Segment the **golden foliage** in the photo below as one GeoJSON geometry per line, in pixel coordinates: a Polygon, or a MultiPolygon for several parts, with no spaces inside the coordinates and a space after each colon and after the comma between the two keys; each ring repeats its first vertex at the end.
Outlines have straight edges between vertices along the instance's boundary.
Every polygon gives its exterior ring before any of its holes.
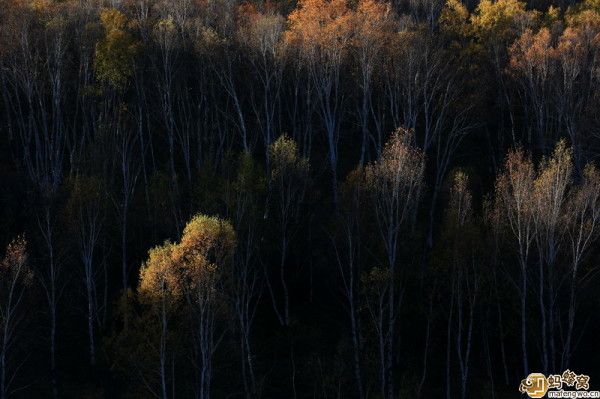
{"type": "Polygon", "coordinates": [[[158,299],[167,297],[173,300],[181,294],[181,286],[172,255],[174,244],[166,241],[163,245],[152,248],[149,252],[148,260],[143,265],[140,271],[140,281],[139,292],[143,300],[152,303],[158,299]]]}
{"type": "Polygon", "coordinates": [[[482,0],[477,7],[471,19],[473,24],[476,35],[484,42],[505,43],[509,42],[525,27],[531,26],[537,16],[536,12],[526,10],[526,3],[518,0],[482,0]]]}
{"type": "Polygon", "coordinates": [[[140,274],[140,293],[143,298],[151,303],[160,298],[164,299],[177,300],[186,292],[193,292],[194,298],[213,298],[215,285],[219,278],[222,270],[232,259],[236,244],[235,233],[230,223],[217,217],[211,217],[203,215],[195,215],[184,228],[183,235],[179,243],[173,243],[167,242],[150,250],[148,259],[142,267],[140,274]]]}
{"type": "Polygon", "coordinates": [[[469,23],[470,14],[464,4],[459,0],[447,0],[442,10],[439,21],[441,29],[447,34],[459,37],[468,37],[471,33],[472,27],[469,23]]]}

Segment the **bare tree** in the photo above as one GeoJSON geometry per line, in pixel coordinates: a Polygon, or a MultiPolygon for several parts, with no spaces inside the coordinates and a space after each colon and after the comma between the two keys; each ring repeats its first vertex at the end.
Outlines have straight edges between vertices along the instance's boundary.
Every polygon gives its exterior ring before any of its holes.
{"type": "Polygon", "coordinates": [[[95,324],[97,316],[96,302],[97,304],[96,293],[97,289],[96,282],[97,272],[94,266],[95,252],[102,230],[105,216],[104,205],[106,198],[106,193],[100,179],[80,176],[75,180],[68,206],[70,215],[74,222],[80,257],[83,265],[85,290],[87,301],[87,320],[90,363],[93,367],[96,363],[96,351],[95,324]]]}

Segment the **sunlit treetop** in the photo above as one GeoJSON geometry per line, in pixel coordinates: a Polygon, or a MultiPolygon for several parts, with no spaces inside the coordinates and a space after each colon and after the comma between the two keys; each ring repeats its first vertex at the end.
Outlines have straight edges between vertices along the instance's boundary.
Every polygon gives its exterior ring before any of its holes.
{"type": "Polygon", "coordinates": [[[298,46],[303,50],[303,54],[307,56],[314,56],[314,51],[318,51],[331,57],[339,56],[340,52],[348,46],[351,35],[353,15],[345,0],[300,0],[297,8],[288,16],[288,23],[289,27],[286,33],[286,40],[290,43],[298,46]]]}
{"type": "Polygon", "coordinates": [[[165,242],[164,244],[153,248],[149,251],[149,255],[148,259],[143,265],[140,271],[140,282],[139,291],[142,299],[151,303],[159,299],[166,298],[174,300],[181,295],[181,283],[173,259],[173,249],[175,245],[169,242],[165,242]]]}
{"type": "Polygon", "coordinates": [[[525,28],[532,25],[538,16],[539,12],[526,10],[526,3],[518,0],[482,0],[477,7],[475,12],[472,16],[472,22],[474,26],[475,32],[481,40],[502,43],[509,42],[525,28]]]}

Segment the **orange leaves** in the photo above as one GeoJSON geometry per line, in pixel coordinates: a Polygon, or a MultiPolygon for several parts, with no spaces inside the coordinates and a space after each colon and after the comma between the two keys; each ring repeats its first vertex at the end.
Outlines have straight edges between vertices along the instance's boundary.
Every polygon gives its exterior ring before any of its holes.
{"type": "Polygon", "coordinates": [[[289,28],[286,34],[286,41],[301,48],[306,56],[316,51],[331,52],[338,52],[344,50],[347,46],[351,36],[353,15],[345,0],[301,0],[297,8],[288,17],[289,28]]]}
{"type": "Polygon", "coordinates": [[[548,78],[554,73],[564,73],[566,78],[574,79],[582,70],[589,54],[597,54],[600,49],[600,24],[598,30],[590,33],[585,26],[569,26],[557,37],[553,37],[548,28],[542,28],[535,33],[530,29],[526,29],[509,48],[510,61],[509,68],[513,73],[541,80],[548,78]]]}
{"type": "Polygon", "coordinates": [[[375,0],[361,0],[358,4],[356,12],[354,13],[355,41],[359,46],[369,44],[379,47],[384,45],[387,37],[393,32],[394,22],[391,6],[391,4],[375,0]]]}
{"type": "Polygon", "coordinates": [[[547,77],[550,71],[550,63],[555,54],[551,44],[551,36],[548,28],[543,28],[534,34],[531,29],[527,29],[513,44],[509,49],[510,57],[510,68],[524,74],[528,74],[534,71],[543,78],[547,77]]]}
{"type": "Polygon", "coordinates": [[[355,10],[350,8],[346,0],[301,0],[297,8],[288,17],[288,30],[285,37],[287,42],[300,48],[305,56],[317,51],[333,54],[341,53],[348,49],[351,44],[361,48],[371,48],[375,49],[383,47],[393,32],[395,23],[390,3],[376,0],[359,0],[355,10]]]}

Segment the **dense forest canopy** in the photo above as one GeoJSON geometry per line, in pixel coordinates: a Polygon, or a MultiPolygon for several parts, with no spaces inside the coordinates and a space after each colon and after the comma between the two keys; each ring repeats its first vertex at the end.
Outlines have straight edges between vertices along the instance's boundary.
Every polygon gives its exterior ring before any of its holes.
{"type": "Polygon", "coordinates": [[[518,395],[519,382],[530,373],[560,374],[567,369],[591,375],[591,389],[600,389],[597,331],[600,327],[598,285],[600,214],[600,88],[600,2],[596,0],[463,0],[249,0],[0,0],[0,261],[0,398],[382,398],[511,398],[518,395]]]}

